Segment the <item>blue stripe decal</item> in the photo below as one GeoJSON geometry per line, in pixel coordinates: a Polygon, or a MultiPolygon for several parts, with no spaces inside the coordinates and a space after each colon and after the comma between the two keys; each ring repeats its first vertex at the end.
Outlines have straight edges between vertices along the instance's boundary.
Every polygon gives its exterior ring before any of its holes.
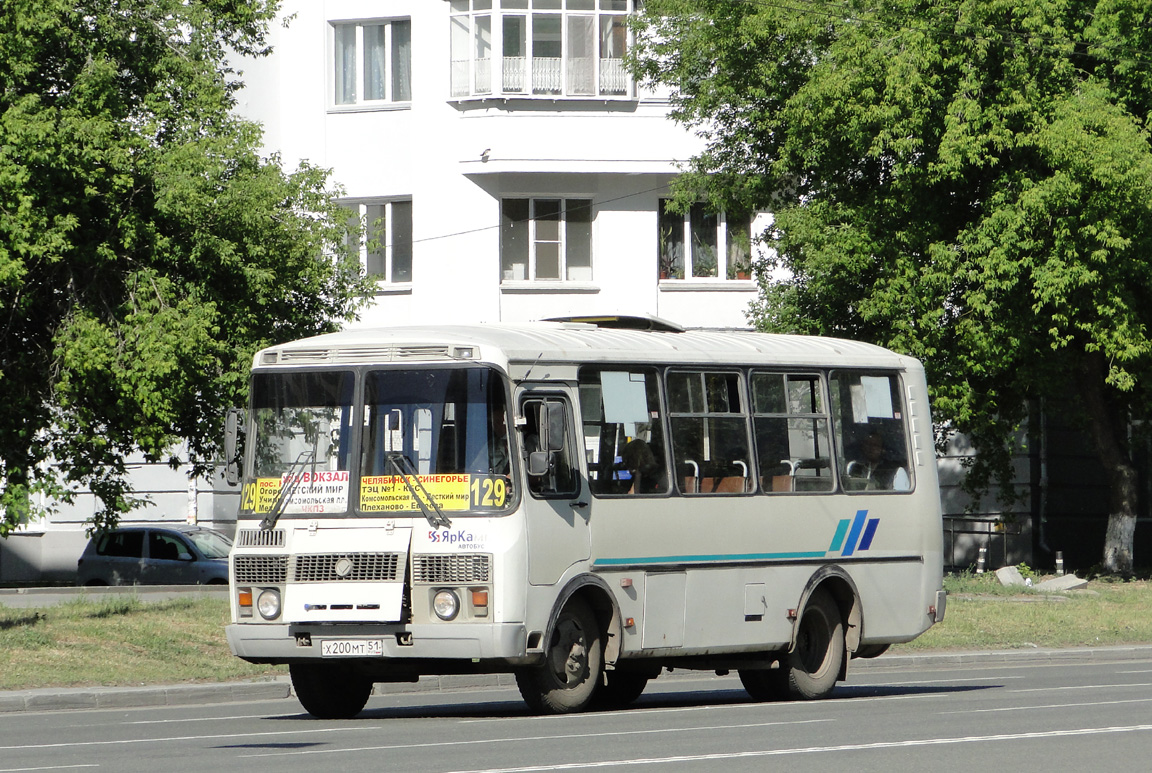
{"type": "Polygon", "coordinates": [[[874,518],[868,520],[864,533],[861,540],[859,548],[861,551],[868,550],[870,547],[879,522],[879,518],[874,518]]]}
{"type": "Polygon", "coordinates": [[[828,552],[835,552],[840,550],[847,532],[850,521],[849,519],[844,519],[839,522],[831,544],[829,548],[828,552]]]}
{"type": "Polygon", "coordinates": [[[659,556],[630,558],[602,558],[594,560],[594,566],[607,566],[649,564],[688,563],[714,563],[738,561],[754,561],[810,558],[823,558],[827,555],[825,551],[761,553],[709,555],[659,556]]]}
{"type": "Polygon", "coordinates": [[[868,510],[858,510],[854,519],[843,554],[844,558],[851,556],[855,550],[867,515],[868,510]]]}

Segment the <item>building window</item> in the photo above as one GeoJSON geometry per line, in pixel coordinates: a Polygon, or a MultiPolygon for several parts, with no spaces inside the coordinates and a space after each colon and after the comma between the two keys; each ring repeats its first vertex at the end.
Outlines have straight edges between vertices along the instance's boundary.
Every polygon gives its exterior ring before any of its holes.
{"type": "Polygon", "coordinates": [[[531,280],[580,282],[592,280],[592,201],[588,199],[523,198],[519,199],[503,199],[501,203],[501,281],[531,280]]]}
{"type": "Polygon", "coordinates": [[[457,98],[496,96],[632,97],[632,82],[623,63],[628,44],[627,17],[634,5],[633,0],[530,0],[451,0],[451,20],[452,96],[457,98]]]}
{"type": "Polygon", "coordinates": [[[349,204],[350,218],[356,218],[349,230],[362,234],[360,245],[361,261],[366,274],[381,282],[396,283],[407,283],[412,281],[413,264],[412,257],[412,202],[402,200],[349,204]]]}
{"type": "Polygon", "coordinates": [[[334,103],[338,106],[404,102],[411,101],[411,21],[405,20],[376,21],[333,25],[334,77],[334,103]]]}
{"type": "Polygon", "coordinates": [[[670,200],[660,199],[658,220],[658,262],[660,279],[717,279],[746,280],[751,278],[751,214],[710,212],[704,204],[693,204],[687,213],[668,211],[670,200]]]}

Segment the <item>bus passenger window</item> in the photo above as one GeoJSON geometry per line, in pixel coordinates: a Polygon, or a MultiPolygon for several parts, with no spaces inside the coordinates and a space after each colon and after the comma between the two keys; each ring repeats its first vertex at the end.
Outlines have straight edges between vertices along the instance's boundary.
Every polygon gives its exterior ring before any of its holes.
{"type": "Polygon", "coordinates": [[[895,374],[841,371],[832,373],[830,380],[837,441],[837,462],[843,487],[849,491],[909,491],[912,487],[907,440],[907,431],[900,378],[895,374]]]}
{"type": "Polygon", "coordinates": [[[688,494],[728,494],[749,492],[755,489],[748,436],[747,418],[741,396],[741,378],[739,373],[693,372],[670,372],[667,378],[672,447],[675,466],[675,479],[682,492],[688,494]]]}
{"type": "Polygon", "coordinates": [[[590,489],[596,495],[665,494],[670,489],[659,395],[659,378],[653,368],[631,368],[623,370],[587,367],[580,370],[580,396],[584,449],[588,463],[590,489]]]}
{"type": "Polygon", "coordinates": [[[754,429],[761,485],[766,492],[831,491],[834,483],[831,467],[831,445],[828,416],[824,406],[823,387],[819,375],[754,372],[751,378],[754,418],[754,429]]]}

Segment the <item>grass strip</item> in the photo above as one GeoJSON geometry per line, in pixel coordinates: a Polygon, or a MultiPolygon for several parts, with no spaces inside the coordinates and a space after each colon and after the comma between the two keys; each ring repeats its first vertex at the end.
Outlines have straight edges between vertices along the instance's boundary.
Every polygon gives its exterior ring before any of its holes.
{"type": "MultiPolygon", "coordinates": [[[[129,591],[123,596],[84,598],[54,606],[32,609],[0,608],[0,690],[80,686],[121,686],[231,681],[287,674],[286,667],[251,665],[231,655],[223,632],[229,613],[227,600],[196,596],[157,602],[143,602],[129,591]]],[[[946,577],[949,598],[946,619],[913,642],[893,647],[892,652],[1097,646],[1152,643],[1152,586],[1146,581],[1119,582],[1093,581],[1088,590],[1048,595],[1031,588],[1002,588],[992,574],[946,577]]]]}

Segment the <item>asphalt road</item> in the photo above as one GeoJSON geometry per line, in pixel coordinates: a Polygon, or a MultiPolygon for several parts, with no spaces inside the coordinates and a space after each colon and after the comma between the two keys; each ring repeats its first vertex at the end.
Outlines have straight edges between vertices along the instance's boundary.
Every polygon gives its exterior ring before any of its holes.
{"type": "Polygon", "coordinates": [[[982,768],[1032,770],[1146,769],[1152,744],[1152,654],[1138,659],[955,666],[927,665],[861,669],[829,700],[811,703],[750,703],[734,677],[661,677],[630,710],[555,717],[530,716],[512,687],[374,696],[359,719],[321,722],[303,714],[294,699],[209,705],[0,714],[0,773],[29,770],[190,771],[243,770],[247,773],[298,770],[437,772],[605,770],[748,771],[969,771],[982,768]]]}

